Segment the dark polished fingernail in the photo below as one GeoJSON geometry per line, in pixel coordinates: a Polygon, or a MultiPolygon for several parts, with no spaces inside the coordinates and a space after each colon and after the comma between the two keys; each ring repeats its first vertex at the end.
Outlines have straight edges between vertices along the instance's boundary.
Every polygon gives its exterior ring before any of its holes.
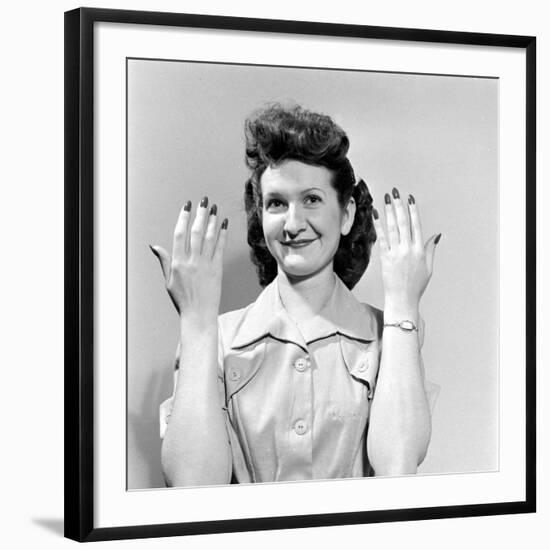
{"type": "Polygon", "coordinates": [[[410,205],[415,204],[415,200],[412,194],[410,196],[409,194],[408,201],[410,205]]]}
{"type": "Polygon", "coordinates": [[[376,220],[379,219],[379,214],[377,210],[378,209],[373,208],[372,214],[374,219],[376,220]]]}
{"type": "Polygon", "coordinates": [[[394,198],[395,199],[399,199],[400,197],[399,191],[394,187],[392,190],[392,194],[394,198]]]}
{"type": "Polygon", "coordinates": [[[210,215],[216,215],[217,213],[217,205],[215,204],[213,204],[210,210],[210,215]]]}
{"type": "Polygon", "coordinates": [[[384,197],[385,203],[389,205],[390,203],[391,205],[391,198],[389,194],[387,192],[384,197]]]}
{"type": "Polygon", "coordinates": [[[185,211],[189,212],[191,209],[192,204],[191,201],[187,201],[187,202],[184,206],[184,211],[185,211]]]}
{"type": "Polygon", "coordinates": [[[208,197],[205,196],[201,201],[200,203],[200,207],[202,207],[206,208],[208,204],[208,197]]]}
{"type": "Polygon", "coordinates": [[[225,218],[222,223],[221,225],[221,229],[222,229],[226,230],[228,226],[228,220],[229,219],[225,218]]]}
{"type": "Polygon", "coordinates": [[[441,238],[442,234],[441,233],[437,235],[434,240],[434,244],[438,244],[441,238]]]}
{"type": "Polygon", "coordinates": [[[149,245],[150,248],[154,255],[158,258],[159,258],[159,254],[158,253],[152,245],[149,245]]]}

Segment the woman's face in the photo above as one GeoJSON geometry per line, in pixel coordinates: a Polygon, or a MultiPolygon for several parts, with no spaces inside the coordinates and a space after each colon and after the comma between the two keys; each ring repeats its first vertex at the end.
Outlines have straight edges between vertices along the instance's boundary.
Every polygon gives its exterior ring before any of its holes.
{"type": "Polygon", "coordinates": [[[335,254],[338,248],[341,235],[347,235],[352,227],[355,213],[355,204],[352,198],[343,210],[338,201],[337,193],[331,184],[332,174],[326,167],[310,165],[294,160],[288,160],[276,167],[267,167],[260,179],[263,200],[262,223],[265,240],[268,248],[278,265],[287,275],[295,277],[305,277],[316,274],[332,263],[335,254]]]}

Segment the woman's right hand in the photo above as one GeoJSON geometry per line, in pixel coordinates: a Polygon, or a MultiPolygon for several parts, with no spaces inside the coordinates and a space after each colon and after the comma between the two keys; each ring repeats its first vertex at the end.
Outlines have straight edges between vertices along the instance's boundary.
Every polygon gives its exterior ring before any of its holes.
{"type": "Polygon", "coordinates": [[[215,204],[208,210],[208,198],[204,197],[199,205],[194,219],[191,224],[191,201],[187,202],[180,212],[174,233],[172,257],[161,246],[150,246],[153,252],[159,260],[166,284],[167,290],[179,314],[181,319],[188,319],[194,322],[217,320],[221,295],[223,264],[223,253],[226,242],[228,219],[224,219],[219,228],[217,224],[217,208],[215,204]]]}

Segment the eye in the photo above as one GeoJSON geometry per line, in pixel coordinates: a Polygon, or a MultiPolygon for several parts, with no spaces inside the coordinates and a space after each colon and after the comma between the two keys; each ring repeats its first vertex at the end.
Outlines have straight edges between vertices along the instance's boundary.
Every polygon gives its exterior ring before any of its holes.
{"type": "Polygon", "coordinates": [[[271,211],[278,211],[283,209],[285,205],[284,202],[279,199],[275,198],[272,198],[267,201],[265,206],[266,210],[271,211]]]}
{"type": "Polygon", "coordinates": [[[310,205],[315,204],[322,202],[322,198],[320,196],[312,194],[306,196],[304,201],[305,203],[310,205]]]}

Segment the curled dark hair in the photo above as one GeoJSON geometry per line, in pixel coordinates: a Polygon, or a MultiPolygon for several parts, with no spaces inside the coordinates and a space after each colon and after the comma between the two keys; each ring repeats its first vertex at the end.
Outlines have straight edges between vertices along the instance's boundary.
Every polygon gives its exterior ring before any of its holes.
{"type": "Polygon", "coordinates": [[[267,248],[262,227],[262,208],[261,177],[267,166],[276,166],[286,160],[296,160],[307,164],[327,167],[333,175],[332,184],[337,193],[340,206],[344,208],[352,196],[356,204],[355,220],[348,235],[342,236],[334,260],[334,270],[350,290],[354,287],[368,266],[372,245],[376,239],[372,218],[372,198],[364,180],[356,182],[353,169],[347,157],[349,142],[347,135],[329,116],[309,111],[299,106],[286,108],[278,104],[272,104],[245,121],[246,153],[246,163],[252,172],[246,183],[244,196],[251,258],[257,269],[260,284],[266,287],[277,275],[277,263],[267,248]]]}

